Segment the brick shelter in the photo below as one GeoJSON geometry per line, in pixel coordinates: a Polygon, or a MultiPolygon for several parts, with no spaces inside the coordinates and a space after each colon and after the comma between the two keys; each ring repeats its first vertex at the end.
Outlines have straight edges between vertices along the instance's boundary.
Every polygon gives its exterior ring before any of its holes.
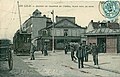
{"type": "Polygon", "coordinates": [[[102,53],[119,53],[120,51],[120,31],[119,24],[118,23],[106,22],[103,23],[103,22],[100,23],[101,22],[96,23],[98,22],[95,22],[95,26],[93,20],[91,26],[93,26],[92,30],[87,32],[86,34],[87,38],[87,44],[92,43],[96,43],[99,49],[99,52],[102,53]]]}

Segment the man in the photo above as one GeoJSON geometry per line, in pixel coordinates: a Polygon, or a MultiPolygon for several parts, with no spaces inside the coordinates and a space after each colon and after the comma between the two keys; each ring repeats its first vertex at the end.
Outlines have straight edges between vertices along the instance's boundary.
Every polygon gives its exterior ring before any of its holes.
{"type": "Polygon", "coordinates": [[[84,66],[83,66],[83,59],[84,59],[83,50],[82,50],[82,44],[79,45],[79,46],[76,53],[76,55],[78,59],[78,68],[80,68],[80,65],[81,65],[81,68],[84,68],[84,66]],[[80,64],[81,63],[81,64],[80,64]]]}
{"type": "Polygon", "coordinates": [[[47,48],[47,44],[45,42],[44,46],[44,50],[43,48],[44,54],[44,56],[47,56],[48,55],[47,48]]]}
{"type": "Polygon", "coordinates": [[[88,57],[92,50],[92,43],[89,43],[89,45],[86,45],[86,53],[85,58],[85,62],[88,62],[88,57]]]}
{"type": "Polygon", "coordinates": [[[71,53],[71,57],[72,61],[78,60],[77,59],[74,55],[75,48],[74,50],[74,45],[71,45],[70,48],[71,53]]]}
{"type": "Polygon", "coordinates": [[[67,54],[68,50],[68,43],[67,45],[66,43],[65,47],[64,51],[65,49],[65,54],[67,54]]]}
{"type": "Polygon", "coordinates": [[[86,42],[87,41],[83,41],[82,47],[83,55],[84,55],[83,59],[84,57],[83,61],[87,62],[88,58],[87,52],[86,47],[87,49],[86,42]]]}
{"type": "Polygon", "coordinates": [[[31,45],[31,59],[29,60],[35,60],[34,54],[35,50],[35,47],[32,43],[31,45]]]}
{"type": "Polygon", "coordinates": [[[92,50],[93,59],[94,65],[98,65],[98,49],[96,48],[98,48],[96,44],[97,43],[93,43],[92,50]]]}
{"type": "Polygon", "coordinates": [[[85,62],[88,62],[88,53],[89,55],[88,50],[88,45],[85,45],[85,51],[84,49],[85,53],[85,62]]]}
{"type": "Polygon", "coordinates": [[[104,41],[102,45],[103,51],[104,54],[106,52],[105,48],[106,46],[104,41]]]}
{"type": "Polygon", "coordinates": [[[88,53],[91,53],[92,51],[92,43],[89,43],[88,48],[88,53]]]}

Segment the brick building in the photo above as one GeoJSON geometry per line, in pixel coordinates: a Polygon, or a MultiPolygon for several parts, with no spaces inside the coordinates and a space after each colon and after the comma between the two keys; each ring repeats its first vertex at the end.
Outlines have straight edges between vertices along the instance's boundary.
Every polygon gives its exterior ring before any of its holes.
{"type": "Polygon", "coordinates": [[[87,39],[87,43],[96,43],[98,45],[99,51],[99,52],[104,53],[119,53],[120,51],[120,46],[119,48],[120,44],[120,25],[118,23],[114,22],[108,22],[110,21],[106,22],[93,22],[93,20],[90,21],[92,22],[90,22],[86,31],[87,33],[86,32],[87,39]]]}

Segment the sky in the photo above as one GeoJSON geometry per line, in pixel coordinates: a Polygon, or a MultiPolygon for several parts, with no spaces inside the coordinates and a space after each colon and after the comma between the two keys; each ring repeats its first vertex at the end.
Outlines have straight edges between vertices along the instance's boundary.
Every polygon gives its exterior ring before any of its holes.
{"type": "MultiPolygon", "coordinates": [[[[77,24],[83,27],[88,25],[91,20],[98,21],[102,21],[106,19],[106,18],[101,15],[98,8],[99,4],[100,1],[96,0],[93,1],[89,0],[85,1],[87,0],[82,1],[84,0],[73,0],[75,1],[71,0],[19,0],[20,11],[21,19],[22,23],[24,23],[24,21],[30,17],[35,9],[40,9],[38,10],[42,12],[42,15],[45,15],[51,18],[52,18],[51,11],[54,10],[55,12],[55,16],[68,16],[75,17],[76,21],[76,25],[77,24]]],[[[14,34],[20,27],[19,17],[18,10],[17,0],[0,0],[0,38],[7,38],[12,39],[14,35],[14,34]]]]}

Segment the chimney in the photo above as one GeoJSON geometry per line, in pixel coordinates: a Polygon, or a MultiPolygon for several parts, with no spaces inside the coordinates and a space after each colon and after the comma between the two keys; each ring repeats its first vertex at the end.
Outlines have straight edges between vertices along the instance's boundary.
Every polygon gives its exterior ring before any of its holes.
{"type": "Polygon", "coordinates": [[[100,21],[97,22],[100,23],[100,21]]]}
{"type": "Polygon", "coordinates": [[[46,17],[46,15],[43,15],[43,17],[46,17]]]}
{"type": "Polygon", "coordinates": [[[93,20],[90,21],[93,22],[93,20]]]}
{"type": "Polygon", "coordinates": [[[58,16],[56,16],[56,22],[58,22],[58,16]]]}
{"type": "Polygon", "coordinates": [[[110,23],[110,21],[107,22],[110,23]]]}

